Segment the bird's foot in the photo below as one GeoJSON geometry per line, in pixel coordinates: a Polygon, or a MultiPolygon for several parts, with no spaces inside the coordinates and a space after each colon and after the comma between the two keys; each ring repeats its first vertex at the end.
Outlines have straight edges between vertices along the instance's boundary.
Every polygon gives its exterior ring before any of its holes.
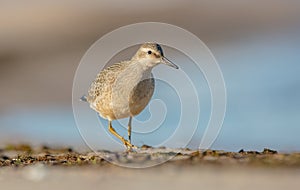
{"type": "Polygon", "coordinates": [[[125,146],[127,150],[128,151],[132,151],[133,149],[137,149],[137,146],[133,145],[128,141],[124,139],[123,138],[123,143],[125,146]]]}

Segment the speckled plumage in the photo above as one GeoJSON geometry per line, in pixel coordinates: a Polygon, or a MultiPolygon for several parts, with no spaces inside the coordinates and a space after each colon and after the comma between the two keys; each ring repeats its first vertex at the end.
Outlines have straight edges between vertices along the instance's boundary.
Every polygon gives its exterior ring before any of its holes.
{"type": "Polygon", "coordinates": [[[164,56],[161,46],[155,43],[144,43],[130,60],[116,63],[105,69],[100,72],[92,83],[88,92],[86,99],[92,109],[99,113],[101,117],[109,120],[109,131],[123,142],[125,146],[130,148],[134,147],[131,143],[131,121],[132,117],[140,113],[148,104],[153,94],[155,85],[155,81],[151,72],[153,67],[161,63],[171,66],[178,69],[178,67],[167,59],[164,56]],[[128,131],[129,142],[122,137],[112,128],[111,121],[117,119],[125,118],[129,116],[128,131]]]}
{"type": "Polygon", "coordinates": [[[146,107],[152,96],[154,91],[155,82],[150,71],[149,70],[144,73],[139,72],[140,74],[136,73],[137,68],[133,67],[138,67],[138,63],[130,61],[124,61],[119,63],[114,64],[100,72],[92,84],[88,93],[87,99],[93,109],[99,113],[102,117],[110,120],[119,119],[131,116],[134,116],[138,114],[146,107]],[[122,109],[126,109],[126,108],[130,110],[119,110],[122,109]],[[124,106],[119,106],[120,104],[124,104],[124,106]],[[135,77],[131,76],[135,74],[135,77]]]}

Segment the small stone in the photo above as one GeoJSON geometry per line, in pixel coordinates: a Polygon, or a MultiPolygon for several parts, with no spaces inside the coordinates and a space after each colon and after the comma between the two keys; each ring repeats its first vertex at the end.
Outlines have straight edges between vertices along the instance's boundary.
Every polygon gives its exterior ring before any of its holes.
{"type": "Polygon", "coordinates": [[[147,149],[152,148],[151,146],[147,145],[143,144],[145,145],[143,145],[139,148],[143,149],[147,149]]]}
{"type": "Polygon", "coordinates": [[[262,153],[265,154],[277,154],[278,152],[277,151],[266,148],[265,147],[262,153]]]}
{"type": "Polygon", "coordinates": [[[9,160],[11,158],[7,157],[9,156],[3,155],[2,154],[1,159],[5,160],[9,160]]]}

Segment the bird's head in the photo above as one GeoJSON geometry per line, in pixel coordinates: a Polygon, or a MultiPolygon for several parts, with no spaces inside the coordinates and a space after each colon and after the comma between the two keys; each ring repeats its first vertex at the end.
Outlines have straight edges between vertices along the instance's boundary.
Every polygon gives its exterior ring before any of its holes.
{"type": "Polygon", "coordinates": [[[164,56],[163,51],[160,45],[156,43],[146,43],[141,46],[132,59],[135,60],[136,60],[141,63],[146,65],[147,67],[151,68],[161,63],[172,67],[177,69],[180,68],[165,57],[164,56]]]}

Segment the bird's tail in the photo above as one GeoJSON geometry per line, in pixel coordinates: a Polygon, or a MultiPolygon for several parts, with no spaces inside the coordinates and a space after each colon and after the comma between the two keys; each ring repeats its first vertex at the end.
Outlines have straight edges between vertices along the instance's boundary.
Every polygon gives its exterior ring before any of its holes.
{"type": "Polygon", "coordinates": [[[85,95],[83,95],[79,100],[83,102],[87,102],[88,100],[87,101],[87,96],[85,95]]]}

